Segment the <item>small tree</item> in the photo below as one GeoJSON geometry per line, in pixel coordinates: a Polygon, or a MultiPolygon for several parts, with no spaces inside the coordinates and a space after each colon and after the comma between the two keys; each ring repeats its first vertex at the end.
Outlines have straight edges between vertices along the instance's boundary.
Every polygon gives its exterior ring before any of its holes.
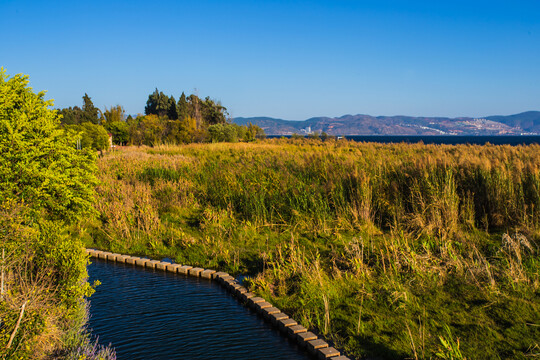
{"type": "Polygon", "coordinates": [[[252,141],[256,139],[262,139],[266,137],[264,130],[257,125],[255,125],[251,123],[249,123],[247,127],[245,138],[246,141],[252,141]]]}
{"type": "Polygon", "coordinates": [[[82,143],[83,148],[88,147],[100,151],[105,150],[109,148],[109,137],[107,132],[103,126],[89,123],[85,123],[81,125],[83,134],[82,143]]]}
{"type": "Polygon", "coordinates": [[[323,131],[320,136],[321,140],[323,141],[327,141],[329,139],[329,135],[325,132],[323,131]]]}
{"type": "Polygon", "coordinates": [[[129,126],[127,121],[116,121],[118,122],[107,123],[105,127],[108,132],[112,134],[113,143],[119,145],[124,145],[128,143],[129,139],[129,126]]]}
{"type": "Polygon", "coordinates": [[[142,143],[149,146],[154,146],[163,143],[163,135],[165,132],[165,125],[156,115],[152,114],[153,115],[148,115],[142,118],[139,124],[139,126],[142,131],[143,136],[142,143]]]}
{"type": "Polygon", "coordinates": [[[125,120],[125,112],[124,108],[120,105],[116,105],[115,107],[111,106],[108,110],[105,106],[105,110],[103,114],[105,119],[104,124],[109,124],[115,122],[120,122],[125,120]]]}

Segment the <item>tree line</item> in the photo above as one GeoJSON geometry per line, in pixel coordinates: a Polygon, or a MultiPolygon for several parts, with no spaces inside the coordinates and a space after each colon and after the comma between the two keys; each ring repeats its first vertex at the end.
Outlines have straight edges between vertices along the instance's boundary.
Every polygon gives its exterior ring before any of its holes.
{"type": "Polygon", "coordinates": [[[186,96],[183,91],[177,102],[173,96],[168,96],[156,88],[154,92],[149,94],[144,115],[140,114],[135,117],[130,115],[126,117],[124,108],[120,105],[112,106],[103,110],[95,107],[90,97],[85,93],[82,107],[77,106],[60,109],[58,111],[62,125],[69,130],[73,137],[77,137],[82,148],[90,147],[100,151],[109,147],[109,134],[112,134],[112,143],[116,145],[144,145],[153,146],[157,144],[178,144],[198,142],[226,142],[251,141],[265,136],[264,130],[255,125],[242,126],[232,123],[226,108],[222,104],[207,97],[203,99],[193,94],[186,96]]]}

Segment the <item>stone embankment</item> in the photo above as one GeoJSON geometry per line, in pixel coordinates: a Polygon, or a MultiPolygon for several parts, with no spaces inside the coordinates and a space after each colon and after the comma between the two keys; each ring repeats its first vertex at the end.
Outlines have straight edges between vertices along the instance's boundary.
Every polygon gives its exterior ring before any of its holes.
{"type": "Polygon", "coordinates": [[[224,272],[217,272],[213,270],[161,261],[91,249],[85,250],[93,257],[110,261],[129,264],[136,266],[164,271],[172,273],[204,278],[212,281],[216,281],[226,289],[244,305],[252,309],[262,316],[265,320],[273,325],[283,335],[296,342],[301,348],[305,348],[312,355],[319,359],[345,360],[349,360],[348,357],[341,355],[339,351],[301,325],[280,310],[264,299],[256,296],[238,283],[234,277],[224,272]]]}

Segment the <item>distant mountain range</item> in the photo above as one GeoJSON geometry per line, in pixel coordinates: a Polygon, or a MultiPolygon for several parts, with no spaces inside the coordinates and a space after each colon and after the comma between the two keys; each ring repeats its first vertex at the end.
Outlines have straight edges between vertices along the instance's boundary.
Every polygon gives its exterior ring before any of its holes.
{"type": "Polygon", "coordinates": [[[348,115],[334,118],[326,117],[316,117],[301,121],[293,121],[266,117],[236,118],[232,121],[240,125],[246,125],[250,123],[257,125],[264,129],[267,135],[288,135],[297,134],[304,135],[316,132],[320,133],[324,132],[330,135],[459,135],[540,135],[540,111],[529,111],[518,114],[506,116],[489,116],[482,118],[461,117],[457,118],[431,117],[392,116],[348,115]]]}

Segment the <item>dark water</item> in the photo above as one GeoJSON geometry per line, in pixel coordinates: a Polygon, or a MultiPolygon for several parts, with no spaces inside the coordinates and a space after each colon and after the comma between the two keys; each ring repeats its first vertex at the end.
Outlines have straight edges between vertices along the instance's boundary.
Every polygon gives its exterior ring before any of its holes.
{"type": "Polygon", "coordinates": [[[488,143],[495,145],[521,145],[540,144],[540,136],[527,136],[522,136],[346,136],[347,139],[359,142],[397,143],[417,143],[422,142],[425,144],[446,144],[450,145],[467,144],[484,145],[488,143]]]}
{"type": "MultiPolygon", "coordinates": [[[[425,144],[446,144],[450,145],[467,144],[484,145],[488,143],[495,145],[521,145],[540,144],[540,136],[536,135],[510,136],[407,136],[397,135],[393,136],[379,135],[367,135],[363,136],[355,135],[345,136],[344,138],[358,142],[396,143],[417,143],[422,142],[425,144]]],[[[270,138],[282,137],[280,136],[267,136],[270,138]]]]}
{"type": "Polygon", "coordinates": [[[242,306],[229,294],[216,283],[205,279],[175,275],[159,271],[147,270],[129,265],[110,263],[94,258],[88,268],[90,281],[98,280],[102,282],[90,299],[90,310],[91,316],[89,324],[93,334],[99,337],[99,342],[104,345],[111,343],[116,350],[118,359],[308,359],[307,355],[295,345],[284,338],[254,313],[242,306]]]}

